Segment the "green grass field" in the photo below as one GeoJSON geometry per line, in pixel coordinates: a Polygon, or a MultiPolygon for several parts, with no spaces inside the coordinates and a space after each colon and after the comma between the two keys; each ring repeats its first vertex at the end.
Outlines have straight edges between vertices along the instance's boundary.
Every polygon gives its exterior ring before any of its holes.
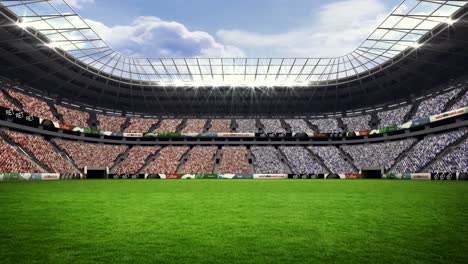
{"type": "Polygon", "coordinates": [[[332,180],[296,180],[274,181],[250,180],[174,180],[142,181],[76,181],[0,183],[0,263],[331,263],[468,263],[468,183],[459,182],[332,180]]]}

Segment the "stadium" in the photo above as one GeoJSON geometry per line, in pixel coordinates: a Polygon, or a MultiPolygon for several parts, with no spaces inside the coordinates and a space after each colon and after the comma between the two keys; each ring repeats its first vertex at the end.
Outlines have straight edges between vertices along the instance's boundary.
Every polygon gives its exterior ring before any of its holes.
{"type": "MultiPolygon", "coordinates": [[[[256,52],[249,53],[227,45],[229,34],[233,43],[241,43],[240,31],[223,31],[214,37],[199,31],[190,31],[178,24],[142,15],[129,26],[107,26],[80,15],[92,16],[93,9],[103,17],[117,17],[126,1],[116,1],[106,14],[99,11],[105,1],[49,0],[0,1],[0,238],[2,263],[433,263],[467,263],[468,256],[468,1],[406,0],[395,3],[366,30],[349,52],[341,54],[337,51],[316,56],[304,56],[296,51],[313,44],[294,41],[290,50],[281,48],[284,56],[251,56],[280,41],[254,37],[256,52]],[[131,26],[142,32],[146,21],[169,27],[184,31],[183,37],[170,47],[186,47],[189,36],[196,36],[196,44],[213,42],[211,48],[198,53],[170,52],[143,38],[131,41],[126,34],[131,26]],[[207,53],[218,48],[224,52],[207,53]]],[[[380,0],[339,0],[323,5],[322,13],[342,3],[364,9],[380,0]]],[[[345,46],[351,30],[333,32],[343,41],[332,47],[345,46]]],[[[145,31],[141,36],[162,37],[160,32],[145,31]]],[[[219,3],[227,10],[230,3],[219,3]]]]}

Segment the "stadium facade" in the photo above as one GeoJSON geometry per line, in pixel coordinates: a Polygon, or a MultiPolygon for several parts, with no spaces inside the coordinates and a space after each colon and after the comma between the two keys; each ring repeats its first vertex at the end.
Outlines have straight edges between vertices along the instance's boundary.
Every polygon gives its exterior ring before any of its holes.
{"type": "Polygon", "coordinates": [[[468,171],[468,125],[467,18],[468,8],[465,1],[404,1],[351,53],[336,58],[131,58],[114,50],[64,1],[0,1],[0,60],[1,68],[0,115],[1,179],[44,179],[94,177],[143,178],[352,178],[465,179],[468,171]]]}

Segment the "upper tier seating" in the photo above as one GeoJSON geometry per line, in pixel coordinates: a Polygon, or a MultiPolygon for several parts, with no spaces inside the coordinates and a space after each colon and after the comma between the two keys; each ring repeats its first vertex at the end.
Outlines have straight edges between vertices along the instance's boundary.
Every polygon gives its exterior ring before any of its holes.
{"type": "Polygon", "coordinates": [[[347,145],[340,147],[344,152],[350,155],[353,160],[354,165],[359,169],[367,168],[372,167],[382,167],[386,170],[390,169],[394,164],[395,160],[404,152],[408,150],[416,141],[415,139],[405,139],[407,140],[396,141],[381,143],[376,143],[361,145],[347,145]]]}
{"type": "Polygon", "coordinates": [[[325,166],[327,166],[329,170],[333,173],[339,174],[356,173],[356,171],[347,161],[343,159],[338,148],[334,146],[314,146],[309,148],[312,152],[320,157],[324,162],[325,166]]]}
{"type": "Polygon", "coordinates": [[[212,119],[211,122],[211,127],[209,130],[209,132],[214,133],[230,133],[231,131],[231,120],[229,119],[212,119]]]}
{"type": "Polygon", "coordinates": [[[155,154],[160,148],[159,146],[146,147],[140,146],[135,146],[131,148],[126,159],[118,165],[118,166],[115,170],[115,174],[136,174],[144,165],[147,158],[151,155],[155,154]]]}
{"type": "Polygon", "coordinates": [[[183,120],[181,119],[164,119],[159,123],[159,127],[154,130],[153,132],[156,133],[173,133],[177,131],[177,129],[180,125],[183,120]]]}
{"type": "Polygon", "coordinates": [[[98,129],[102,131],[117,132],[121,132],[123,124],[125,123],[126,119],[126,117],[118,116],[112,116],[100,114],[97,114],[96,116],[99,123],[98,128],[98,129]]]}
{"type": "Polygon", "coordinates": [[[213,173],[214,165],[214,158],[217,151],[217,147],[201,147],[197,146],[191,150],[189,159],[186,161],[182,170],[182,173],[191,174],[195,173],[202,174],[209,174],[213,173]]]}
{"type": "Polygon", "coordinates": [[[261,123],[264,127],[264,132],[267,133],[285,133],[286,131],[282,126],[281,121],[278,119],[261,119],[260,121],[261,123]]]}
{"type": "Polygon", "coordinates": [[[246,174],[251,173],[249,165],[247,159],[247,149],[244,147],[222,147],[222,158],[218,168],[218,174],[246,174]]]}
{"type": "Polygon", "coordinates": [[[442,151],[447,147],[465,135],[467,129],[460,131],[460,130],[452,132],[436,135],[429,136],[420,141],[408,152],[406,156],[397,163],[389,172],[396,173],[405,173],[418,172],[422,170],[424,166],[432,160],[442,151]]]}
{"type": "Polygon", "coordinates": [[[14,90],[10,88],[5,88],[5,91],[11,96],[20,102],[24,111],[34,116],[45,119],[55,122],[60,122],[52,113],[49,105],[44,101],[40,99],[22,93],[14,90]]]}
{"type": "Polygon", "coordinates": [[[456,102],[450,109],[450,110],[454,110],[466,107],[468,106],[468,90],[467,90],[459,101],[456,102]]]}
{"type": "Polygon", "coordinates": [[[404,123],[405,116],[408,114],[411,109],[412,105],[408,105],[406,106],[405,106],[390,110],[381,112],[378,112],[377,115],[380,121],[378,127],[381,128],[392,126],[396,126],[401,125],[404,123]]]}
{"type": "Polygon", "coordinates": [[[112,145],[97,144],[87,143],[82,143],[73,141],[69,141],[58,139],[54,139],[54,142],[73,159],[78,168],[82,169],[86,166],[95,167],[112,167],[116,158],[128,149],[128,146],[112,145]]]}
{"type": "Polygon", "coordinates": [[[312,133],[313,131],[307,124],[304,119],[284,119],[285,123],[288,124],[291,129],[291,132],[294,133],[312,133]]]}
{"type": "Polygon", "coordinates": [[[343,130],[339,127],[337,119],[315,119],[313,120],[309,120],[309,121],[312,125],[316,125],[318,128],[318,132],[327,133],[336,133],[343,132],[343,130]]]}
{"type": "Polygon", "coordinates": [[[5,131],[5,134],[11,139],[34,156],[37,160],[49,168],[48,172],[55,173],[80,173],[71,163],[70,161],[65,159],[56,152],[52,145],[41,136],[27,134],[11,131],[5,131]]]}
{"type": "Polygon", "coordinates": [[[258,132],[258,130],[256,126],[256,120],[254,119],[237,119],[236,121],[237,127],[236,132],[241,133],[254,133],[258,132]]]}
{"type": "Polygon", "coordinates": [[[204,132],[204,128],[207,121],[206,119],[187,119],[186,124],[186,126],[182,129],[182,133],[202,133],[204,132]]]}
{"type": "Polygon", "coordinates": [[[369,115],[362,115],[360,116],[346,117],[342,118],[343,122],[346,126],[348,131],[357,131],[370,130],[371,128],[369,124],[371,120],[371,116],[369,115]]]}
{"type": "Polygon", "coordinates": [[[130,118],[130,123],[128,127],[123,131],[126,133],[145,133],[149,132],[150,128],[154,125],[158,123],[158,119],[138,118],[130,118]]]}
{"type": "Polygon", "coordinates": [[[43,169],[31,160],[18,152],[16,149],[9,144],[2,138],[0,136],[0,172],[3,173],[46,173],[43,169]]]}
{"type": "Polygon", "coordinates": [[[430,116],[442,113],[446,105],[449,101],[457,96],[457,94],[461,92],[461,89],[454,89],[454,90],[444,93],[432,98],[428,99],[425,100],[421,102],[417,110],[417,111],[413,117],[413,120],[417,120],[415,119],[430,117],[430,116]]]}
{"type": "Polygon", "coordinates": [[[437,173],[468,173],[468,140],[465,140],[462,144],[455,149],[444,156],[435,163],[430,166],[427,170],[428,172],[437,173]]]}
{"type": "Polygon", "coordinates": [[[13,103],[8,99],[2,91],[0,91],[0,106],[2,106],[6,108],[11,109],[18,111],[20,111],[20,109],[13,103]]]}
{"type": "Polygon", "coordinates": [[[149,164],[149,166],[144,169],[143,173],[148,174],[172,174],[176,173],[182,157],[188,150],[188,147],[164,147],[159,153],[159,154],[155,160],[149,164]]]}
{"type": "Polygon", "coordinates": [[[62,116],[65,123],[71,125],[83,128],[85,128],[89,127],[89,123],[90,115],[88,112],[82,111],[75,109],[68,108],[60,105],[55,104],[55,108],[56,108],[58,113],[62,116]]]}
{"type": "Polygon", "coordinates": [[[269,147],[251,147],[251,151],[254,157],[254,163],[255,173],[260,174],[282,174],[287,173],[285,166],[281,161],[278,156],[278,150],[273,147],[267,146],[269,147]]]}
{"type": "Polygon", "coordinates": [[[326,173],[326,171],[320,164],[316,162],[308,151],[303,147],[279,147],[284,154],[288,161],[288,163],[293,173],[298,174],[317,174],[326,173]]]}

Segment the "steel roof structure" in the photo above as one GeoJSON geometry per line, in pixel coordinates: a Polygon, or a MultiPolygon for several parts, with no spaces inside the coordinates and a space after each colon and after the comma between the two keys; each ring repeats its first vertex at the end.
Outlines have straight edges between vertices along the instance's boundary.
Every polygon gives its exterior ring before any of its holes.
{"type": "Polygon", "coordinates": [[[449,26],[457,22],[452,17],[466,5],[466,1],[404,0],[381,23],[355,50],[348,54],[331,58],[136,58],[127,56],[115,50],[106,43],[65,0],[46,0],[12,1],[0,0],[0,12],[10,19],[14,24],[35,37],[43,44],[70,62],[91,73],[112,81],[129,85],[160,87],[294,87],[308,87],[329,86],[348,83],[365,78],[389,67],[408,56],[437,35],[433,30],[442,24],[449,26]],[[6,11],[16,14],[15,21],[5,15],[6,11]]]}

